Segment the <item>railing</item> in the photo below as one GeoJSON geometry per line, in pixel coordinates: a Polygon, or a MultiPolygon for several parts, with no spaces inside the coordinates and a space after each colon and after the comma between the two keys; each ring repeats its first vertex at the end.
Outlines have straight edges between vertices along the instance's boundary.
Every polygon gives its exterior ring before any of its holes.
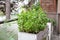
{"type": "Polygon", "coordinates": [[[0,24],[3,24],[4,22],[8,22],[6,23],[18,20],[17,17],[17,15],[11,15],[11,16],[10,20],[6,21],[6,16],[0,16],[1,20],[0,18],[0,24]]]}

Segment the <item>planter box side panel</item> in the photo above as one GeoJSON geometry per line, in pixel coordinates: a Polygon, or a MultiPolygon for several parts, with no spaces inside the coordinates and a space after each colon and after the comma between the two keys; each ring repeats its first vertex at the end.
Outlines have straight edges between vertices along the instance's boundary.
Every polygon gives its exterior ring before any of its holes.
{"type": "Polygon", "coordinates": [[[43,38],[47,38],[48,34],[48,28],[45,28],[44,31],[40,31],[37,35],[37,40],[43,40],[43,38]]]}
{"type": "Polygon", "coordinates": [[[36,40],[37,38],[38,37],[34,34],[27,33],[21,32],[19,32],[18,35],[18,40],[36,40]]]}

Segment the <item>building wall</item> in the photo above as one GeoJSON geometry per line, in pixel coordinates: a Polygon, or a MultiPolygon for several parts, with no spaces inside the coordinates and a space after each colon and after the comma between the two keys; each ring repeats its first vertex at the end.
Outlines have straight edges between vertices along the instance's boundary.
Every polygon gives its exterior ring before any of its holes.
{"type": "Polygon", "coordinates": [[[53,12],[56,12],[56,0],[41,0],[40,3],[45,12],[48,12],[49,14],[52,13],[56,14],[53,12]],[[51,13],[49,13],[49,12],[50,12],[51,13]]]}
{"type": "Polygon", "coordinates": [[[58,0],[57,12],[58,14],[58,19],[59,23],[58,21],[59,25],[58,24],[59,28],[58,26],[59,31],[58,29],[59,33],[60,33],[60,0],[58,0]]]}

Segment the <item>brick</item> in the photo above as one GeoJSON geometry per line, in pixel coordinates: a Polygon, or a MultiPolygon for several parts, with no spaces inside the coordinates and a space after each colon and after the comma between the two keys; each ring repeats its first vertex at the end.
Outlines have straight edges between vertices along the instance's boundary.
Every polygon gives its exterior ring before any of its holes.
{"type": "Polygon", "coordinates": [[[56,12],[56,0],[40,0],[40,3],[43,9],[44,10],[48,12],[56,12]]]}

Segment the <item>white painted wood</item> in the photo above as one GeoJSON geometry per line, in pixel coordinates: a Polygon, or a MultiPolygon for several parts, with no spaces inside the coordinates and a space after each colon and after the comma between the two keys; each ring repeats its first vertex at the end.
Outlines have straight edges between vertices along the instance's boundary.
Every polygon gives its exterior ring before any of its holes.
{"type": "Polygon", "coordinates": [[[49,23],[51,22],[47,23],[48,31],[48,38],[46,39],[51,40],[51,37],[53,32],[53,28],[51,23],[49,23]]]}
{"type": "Polygon", "coordinates": [[[22,32],[18,32],[18,40],[37,40],[37,35],[35,34],[31,34],[22,32]]]}

